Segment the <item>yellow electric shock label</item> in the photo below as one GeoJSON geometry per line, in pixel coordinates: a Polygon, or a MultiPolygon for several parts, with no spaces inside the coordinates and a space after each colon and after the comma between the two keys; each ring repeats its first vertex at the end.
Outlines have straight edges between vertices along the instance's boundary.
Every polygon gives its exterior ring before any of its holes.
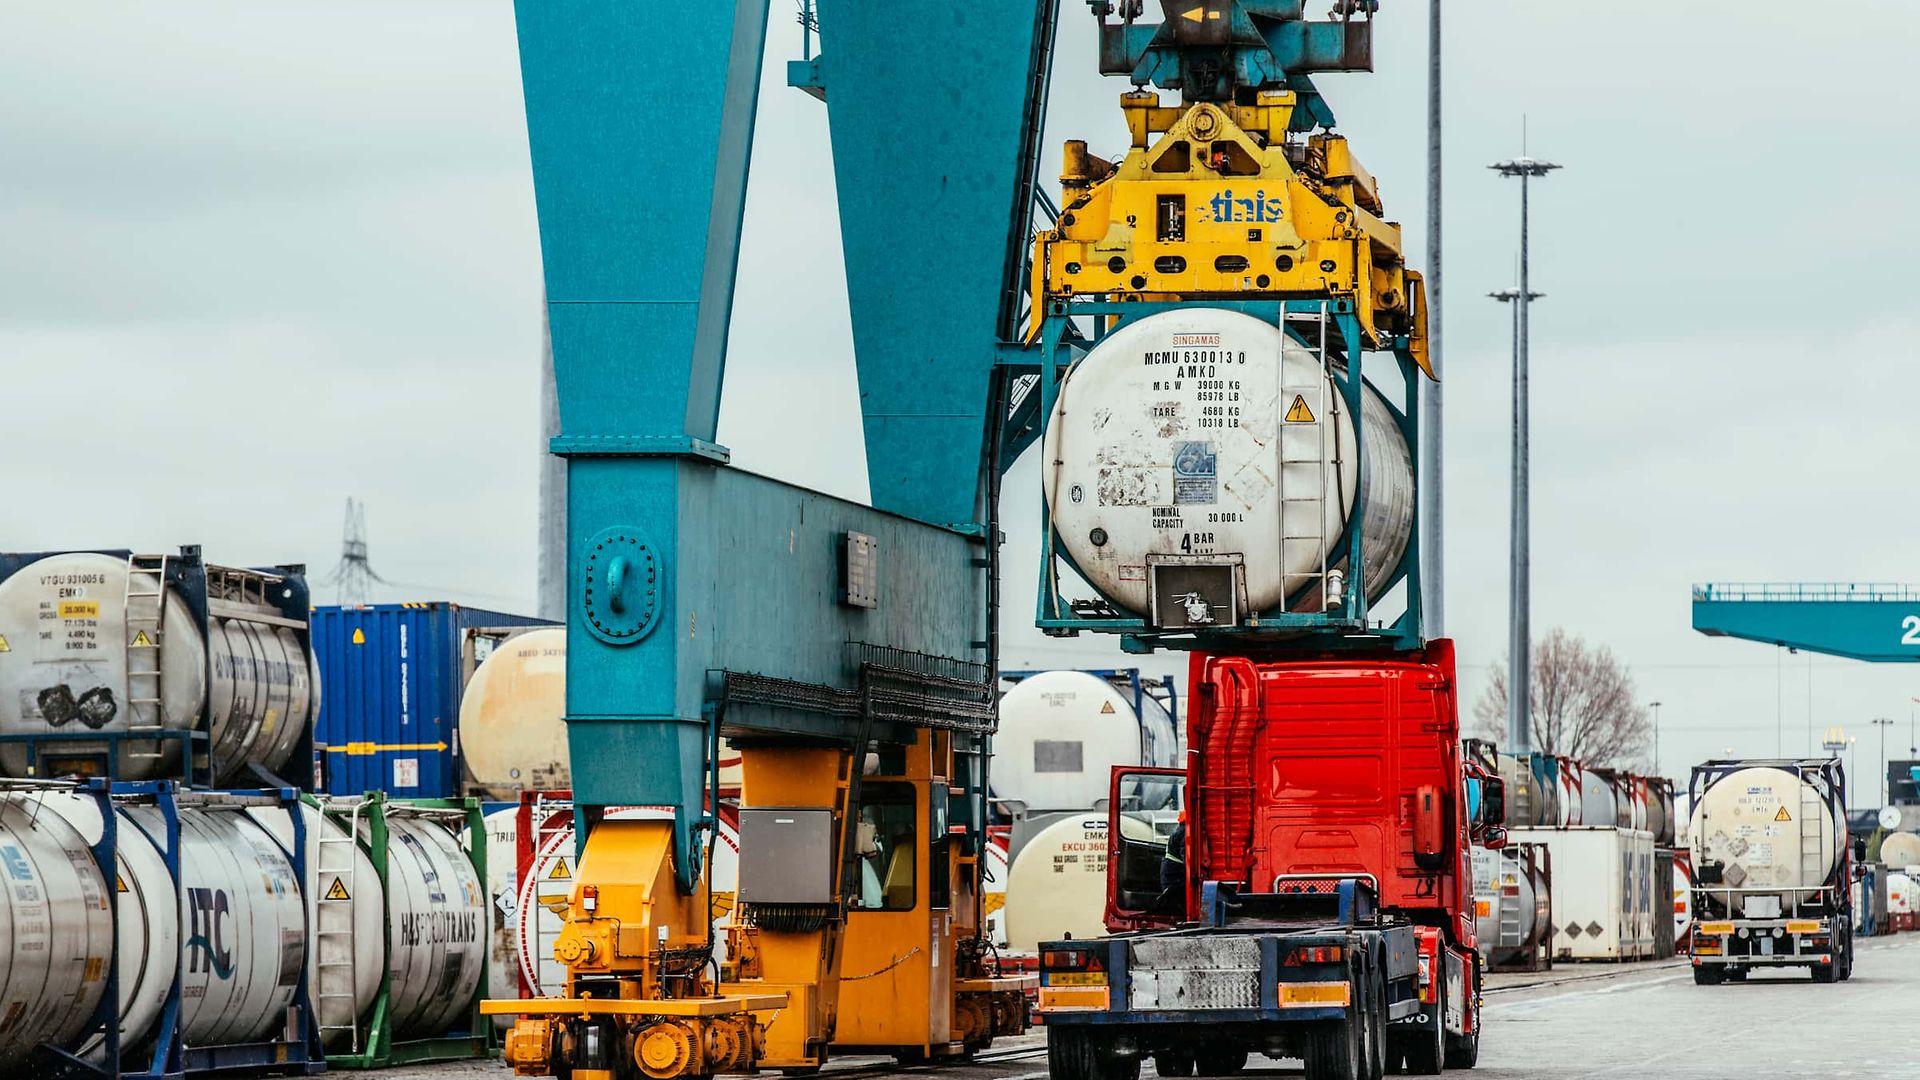
{"type": "Polygon", "coordinates": [[[1303,424],[1311,424],[1317,421],[1303,395],[1296,395],[1294,400],[1285,417],[1286,423],[1303,424]]]}
{"type": "Polygon", "coordinates": [[[154,643],[145,630],[139,630],[130,644],[134,647],[151,648],[154,643]]]}
{"type": "Polygon", "coordinates": [[[4,635],[0,635],[0,653],[4,653],[12,651],[4,635]]]}
{"type": "Polygon", "coordinates": [[[351,642],[355,645],[364,645],[366,640],[362,628],[356,628],[352,635],[351,642]]]}
{"type": "Polygon", "coordinates": [[[340,877],[337,876],[325,895],[326,900],[350,900],[351,898],[340,877]]]}
{"type": "Polygon", "coordinates": [[[566,880],[571,878],[570,871],[565,859],[558,859],[548,876],[548,880],[566,880]]]}
{"type": "Polygon", "coordinates": [[[64,601],[59,604],[58,612],[60,619],[97,619],[99,615],[99,603],[94,601],[64,601]]]}
{"type": "Polygon", "coordinates": [[[1787,808],[1784,806],[1781,806],[1773,819],[1778,822],[1786,822],[1792,820],[1787,808]]]}

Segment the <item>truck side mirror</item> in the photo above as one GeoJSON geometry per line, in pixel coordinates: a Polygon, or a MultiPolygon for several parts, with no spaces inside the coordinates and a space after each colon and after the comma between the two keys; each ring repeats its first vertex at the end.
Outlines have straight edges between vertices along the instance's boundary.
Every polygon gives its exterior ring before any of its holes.
{"type": "Polygon", "coordinates": [[[1866,862],[1868,844],[1866,839],[1861,837],[1855,837],[1852,842],[1853,859],[1858,862],[1866,862]]]}
{"type": "Polygon", "coordinates": [[[1502,827],[1491,827],[1486,830],[1480,846],[1488,850],[1495,851],[1504,849],[1508,842],[1508,834],[1506,829],[1502,827]]]}
{"type": "Polygon", "coordinates": [[[1506,785],[1504,779],[1496,776],[1490,776],[1482,780],[1483,789],[1481,799],[1481,823],[1490,830],[1503,824],[1507,821],[1506,798],[1506,785]]]}

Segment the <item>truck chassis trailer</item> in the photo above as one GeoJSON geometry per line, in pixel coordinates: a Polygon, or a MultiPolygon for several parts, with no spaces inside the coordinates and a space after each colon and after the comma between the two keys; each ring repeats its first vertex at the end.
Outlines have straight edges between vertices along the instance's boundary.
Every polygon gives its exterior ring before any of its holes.
{"type": "Polygon", "coordinates": [[[1379,911],[1372,882],[1352,878],[1329,881],[1277,882],[1274,893],[1245,894],[1227,885],[1209,882],[1202,894],[1203,921],[1181,929],[1043,944],[1038,1009],[1049,1030],[1049,1065],[1053,1080],[1136,1080],[1143,1058],[1152,1058],[1161,1077],[1222,1076],[1241,1071],[1252,1053],[1303,1060],[1311,1080],[1364,1080],[1391,1070],[1431,1076],[1448,1064],[1469,1068],[1477,1053],[1477,959],[1445,947],[1438,932],[1379,911]]]}

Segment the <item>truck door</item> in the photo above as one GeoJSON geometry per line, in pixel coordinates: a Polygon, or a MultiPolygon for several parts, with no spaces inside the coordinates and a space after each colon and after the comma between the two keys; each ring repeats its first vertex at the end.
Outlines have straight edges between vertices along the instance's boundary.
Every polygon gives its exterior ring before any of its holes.
{"type": "Polygon", "coordinates": [[[1106,926],[1113,932],[1171,926],[1186,920],[1189,885],[1184,842],[1170,860],[1169,844],[1178,829],[1182,838],[1187,776],[1183,770],[1119,766],[1113,769],[1109,794],[1108,825],[1106,926]]]}

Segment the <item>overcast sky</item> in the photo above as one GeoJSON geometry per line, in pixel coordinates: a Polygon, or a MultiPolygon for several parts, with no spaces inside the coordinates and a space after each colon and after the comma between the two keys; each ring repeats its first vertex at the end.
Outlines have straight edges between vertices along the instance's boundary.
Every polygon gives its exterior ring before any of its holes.
{"type": "MultiPolygon", "coordinates": [[[[201,543],[220,561],[335,563],[344,500],[365,499],[374,567],[399,586],[378,599],[446,598],[523,611],[534,601],[540,268],[511,10],[506,0],[73,2],[0,8],[0,550],[201,543]]],[[[1527,147],[1567,166],[1536,190],[1535,339],[1535,619],[1609,645],[1633,668],[1645,700],[1661,700],[1666,771],[1719,752],[1773,753],[1778,717],[1790,752],[1806,749],[1809,719],[1859,732],[1866,776],[1880,750],[1869,717],[1898,718],[1891,745],[1907,743],[1913,673],[1699,637],[1689,629],[1688,584],[1702,580],[1913,580],[1920,510],[1912,478],[1920,384],[1909,253],[1920,235],[1920,205],[1911,195],[1920,86],[1909,74],[1920,4],[1860,0],[1839,19],[1805,2],[1455,2],[1448,6],[1447,295],[1449,633],[1459,639],[1470,699],[1505,650],[1508,315],[1482,294],[1511,283],[1517,240],[1517,194],[1483,165],[1527,147]]],[[[782,82],[799,35],[776,0],[720,435],[738,465],[859,500],[867,494],[823,107],[782,82]]],[[[1425,4],[1394,0],[1380,18],[1376,74],[1323,79],[1323,87],[1418,253],[1424,244],[1425,4]]],[[[1110,155],[1126,145],[1113,82],[1094,73],[1092,17],[1066,0],[1047,143],[1080,136],[1110,155]]],[[[1052,644],[1026,628],[1036,479],[1029,463],[1009,479],[1009,666],[1124,663],[1101,643],[1052,644]]]]}

